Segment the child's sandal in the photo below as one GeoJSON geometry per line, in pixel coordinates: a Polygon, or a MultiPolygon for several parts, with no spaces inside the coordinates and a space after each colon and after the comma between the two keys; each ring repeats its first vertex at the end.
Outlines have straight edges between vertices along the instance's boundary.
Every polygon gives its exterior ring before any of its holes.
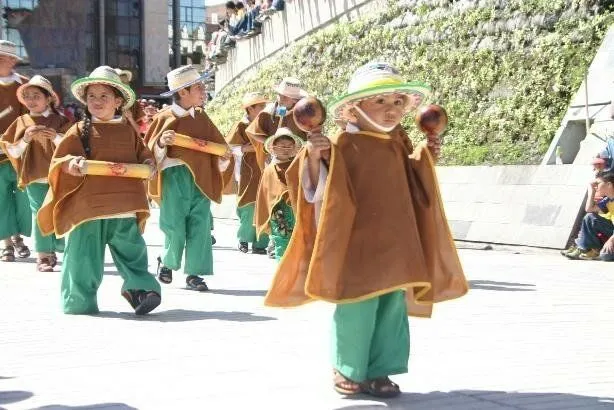
{"type": "Polygon", "coordinates": [[[31,254],[30,249],[25,244],[22,238],[20,237],[13,237],[12,239],[11,237],[15,249],[19,258],[28,258],[31,254]]]}
{"type": "Polygon", "coordinates": [[[401,394],[399,386],[387,377],[384,377],[365,381],[361,385],[362,392],[375,397],[382,398],[390,398],[395,397],[401,394]]]}
{"type": "Polygon", "coordinates": [[[37,258],[37,271],[40,272],[53,272],[53,261],[51,257],[49,255],[37,258]]]}
{"type": "Polygon", "coordinates": [[[344,395],[353,395],[358,394],[362,392],[361,385],[348,379],[336,370],[334,370],[334,376],[333,380],[334,384],[334,390],[338,393],[344,395]]]}
{"type": "Polygon", "coordinates": [[[2,253],[0,257],[0,260],[4,262],[14,262],[15,260],[14,250],[13,246],[6,246],[2,251],[2,253]]]}

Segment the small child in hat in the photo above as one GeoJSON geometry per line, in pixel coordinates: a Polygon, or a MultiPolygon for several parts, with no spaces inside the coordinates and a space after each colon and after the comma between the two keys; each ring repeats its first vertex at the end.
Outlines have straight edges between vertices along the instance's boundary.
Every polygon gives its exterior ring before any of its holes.
{"type": "Polygon", "coordinates": [[[111,67],[101,66],[92,71],[89,76],[75,81],[71,87],[72,95],[86,106],[85,119],[70,128],[55,149],[48,177],[50,189],[38,214],[38,223],[43,234],[56,234],[59,238],[68,235],[62,267],[62,282],[61,286],[64,312],[70,314],[92,314],[98,312],[97,291],[103,278],[105,248],[107,244],[123,282],[122,294],[129,302],[137,315],[147,314],[161,303],[160,285],[148,271],[147,249],[142,234],[146,220],[150,214],[143,180],[122,176],[87,175],[87,160],[148,165],[152,177],[156,170],[153,156],[134,129],[120,115],[135,102],[135,95],[131,88],[120,81],[119,77],[111,67]]]}
{"type": "Polygon", "coordinates": [[[248,93],[243,98],[242,107],[245,111],[244,117],[233,125],[226,139],[232,150],[235,159],[234,172],[234,177],[238,184],[237,203],[237,213],[240,223],[237,235],[239,242],[238,248],[242,253],[247,253],[249,244],[252,243],[252,254],[266,254],[266,248],[268,244],[268,235],[262,235],[257,239],[254,224],[254,212],[257,192],[262,173],[256,159],[255,149],[245,131],[250,124],[264,108],[268,101],[261,93],[248,93]]]}
{"type": "MultiPolygon", "coordinates": [[[[26,258],[30,256],[30,249],[25,245],[21,235],[30,236],[31,230],[31,213],[26,193],[17,188],[17,176],[5,152],[0,150],[0,238],[4,243],[4,248],[0,257],[0,261],[11,262],[15,260],[15,252],[19,258],[26,258]]],[[[0,133],[4,133],[9,126],[20,116],[28,112],[27,108],[21,104],[17,98],[17,88],[27,82],[27,78],[15,72],[14,67],[22,59],[17,53],[16,45],[10,41],[0,40],[0,133]]]]}
{"type": "Polygon", "coordinates": [[[259,238],[266,233],[270,234],[275,247],[275,258],[279,261],[283,256],[287,247],[294,228],[295,220],[294,213],[290,204],[290,200],[285,172],[303,145],[303,140],[294,134],[287,128],[279,128],[276,133],[265,141],[265,150],[272,155],[272,161],[264,170],[258,191],[256,203],[255,222],[259,238]]]}
{"type": "Polygon", "coordinates": [[[46,196],[49,186],[47,177],[53,152],[65,133],[72,124],[67,118],[59,114],[56,108],[59,104],[59,99],[49,80],[39,75],[35,76],[17,89],[17,97],[21,104],[27,107],[30,113],[22,115],[11,124],[0,140],[17,174],[17,185],[20,190],[25,190],[29,200],[33,223],[34,246],[37,253],[37,270],[41,272],[52,272],[57,262],[56,252],[64,252],[64,240],[57,238],[54,234],[43,236],[36,222],[36,216],[46,196]]]}
{"type": "Polygon", "coordinates": [[[223,157],[175,145],[176,133],[204,141],[227,145],[222,135],[201,107],[204,101],[205,91],[202,75],[192,66],[183,66],[172,71],[167,74],[169,90],[161,96],[173,96],[173,104],[156,115],[145,138],[146,143],[153,151],[157,159],[159,171],[157,179],[149,183],[149,196],[160,203],[160,227],[165,236],[164,252],[159,261],[157,276],[162,283],[169,284],[173,279],[172,271],[180,269],[185,247],[185,262],[186,284],[188,289],[202,292],[207,291],[208,287],[202,276],[213,274],[212,239],[210,232],[212,220],[210,208],[211,200],[220,203],[225,182],[222,173],[230,165],[232,156],[229,149],[223,157]]]}
{"type": "Polygon", "coordinates": [[[388,64],[375,62],[361,67],[352,75],[347,94],[334,101],[329,109],[337,117],[346,120],[348,125],[330,140],[316,133],[311,135],[306,149],[301,152],[286,173],[288,185],[298,187],[296,202],[296,223],[291,241],[264,302],[270,306],[297,306],[314,300],[324,300],[337,304],[333,319],[333,383],[335,391],[347,395],[364,393],[379,397],[392,397],[400,394],[400,387],[389,379],[390,375],[406,373],[409,355],[409,331],[407,315],[430,316],[433,303],[460,297],[466,293],[468,288],[444,214],[434,169],[434,160],[439,154],[438,138],[431,139],[429,149],[425,143],[414,148],[407,135],[399,125],[403,117],[419,103],[430,89],[423,83],[406,83],[396,69],[388,64]],[[323,153],[330,150],[330,160],[324,163],[323,153]]]}

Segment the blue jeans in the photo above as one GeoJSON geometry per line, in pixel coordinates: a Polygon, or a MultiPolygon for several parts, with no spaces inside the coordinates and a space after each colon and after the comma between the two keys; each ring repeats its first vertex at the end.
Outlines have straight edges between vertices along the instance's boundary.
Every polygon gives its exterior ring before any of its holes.
{"type": "MultiPolygon", "coordinates": [[[[603,245],[614,233],[614,226],[611,220],[602,217],[594,213],[589,213],[584,216],[579,235],[575,242],[578,247],[584,250],[595,249],[601,249],[603,245]]],[[[614,254],[605,253],[601,253],[601,260],[614,261],[614,254]]]]}

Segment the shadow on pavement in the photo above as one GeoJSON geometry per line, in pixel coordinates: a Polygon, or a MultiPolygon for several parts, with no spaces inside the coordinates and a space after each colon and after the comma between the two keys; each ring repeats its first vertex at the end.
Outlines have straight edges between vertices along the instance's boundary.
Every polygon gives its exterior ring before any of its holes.
{"type": "Polygon", "coordinates": [[[550,409],[567,409],[576,408],[585,410],[592,409],[614,409],[614,398],[584,396],[565,393],[553,393],[486,391],[461,390],[448,392],[410,393],[405,393],[394,399],[379,399],[363,395],[359,395],[347,398],[348,405],[334,408],[337,410],[400,409],[423,410],[430,410],[442,408],[453,410],[485,409],[492,410],[504,410],[515,409],[519,410],[550,409]],[[350,404],[355,400],[366,400],[380,402],[368,404],[350,404]]]}
{"type": "Polygon", "coordinates": [[[33,396],[33,393],[26,391],[0,391],[0,404],[5,404],[14,403],[29,399],[33,396]]]}
{"type": "Polygon", "coordinates": [[[470,289],[483,290],[504,291],[513,292],[517,292],[536,291],[535,285],[533,284],[518,283],[506,282],[499,282],[487,280],[469,280],[470,289]]]}
{"type": "Polygon", "coordinates": [[[79,406],[51,405],[36,408],[32,410],[88,410],[138,410],[137,408],[129,406],[125,404],[121,403],[104,403],[100,404],[79,406]]]}
{"type": "Polygon", "coordinates": [[[168,322],[183,322],[205,320],[216,320],[236,322],[252,322],[278,320],[273,317],[255,315],[249,312],[233,311],[229,312],[221,311],[200,311],[180,309],[175,309],[171,310],[154,312],[144,316],[137,316],[131,312],[115,312],[103,311],[91,317],[110,318],[139,321],[168,322]]]}
{"type": "Polygon", "coordinates": [[[207,293],[222,295],[238,296],[259,297],[264,297],[268,291],[264,290],[252,290],[230,289],[210,289],[207,293]]]}

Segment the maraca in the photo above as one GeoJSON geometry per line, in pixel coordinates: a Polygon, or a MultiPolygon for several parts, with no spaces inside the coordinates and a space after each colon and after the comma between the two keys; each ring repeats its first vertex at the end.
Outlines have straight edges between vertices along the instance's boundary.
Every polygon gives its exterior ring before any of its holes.
{"type": "MultiPolygon", "coordinates": [[[[326,109],[320,100],[311,96],[303,98],[297,102],[293,108],[293,115],[294,121],[298,128],[307,133],[319,132],[326,119],[326,109]]],[[[327,151],[323,153],[323,159],[328,162],[331,152],[327,151]]]]}
{"type": "Polygon", "coordinates": [[[444,108],[438,105],[430,104],[419,109],[416,118],[416,122],[420,130],[425,133],[429,137],[433,137],[441,135],[446,128],[448,123],[448,117],[444,108]]]}

